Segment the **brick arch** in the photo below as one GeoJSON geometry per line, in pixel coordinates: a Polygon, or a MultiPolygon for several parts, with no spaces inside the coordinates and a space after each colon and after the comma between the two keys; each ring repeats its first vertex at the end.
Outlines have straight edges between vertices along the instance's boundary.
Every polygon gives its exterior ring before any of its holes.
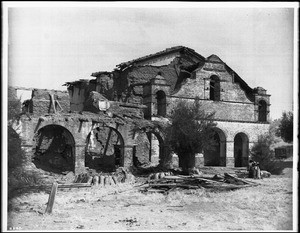
{"type": "Polygon", "coordinates": [[[226,166],[226,152],[227,134],[222,129],[218,127],[214,127],[213,129],[215,132],[215,133],[214,137],[217,143],[217,145],[215,145],[214,149],[204,151],[204,165],[207,166],[226,166]]]}
{"type": "MultiPolygon", "coordinates": [[[[161,131],[156,128],[157,129],[151,129],[144,132],[148,139],[150,146],[149,157],[149,162],[153,162],[152,163],[157,165],[159,164],[163,164],[166,159],[166,149],[165,136],[161,131]],[[156,149],[152,155],[151,149],[153,145],[156,146],[158,146],[158,151],[156,149]],[[152,136],[153,134],[156,138],[158,142],[158,145],[155,143],[157,143],[155,139],[154,140],[152,136]],[[157,151],[158,153],[158,157],[154,156],[157,151]]],[[[138,139],[139,141],[138,135],[142,134],[140,133],[136,133],[136,135],[134,138],[135,144],[137,144],[139,143],[138,139]]]]}
{"type": "Polygon", "coordinates": [[[236,130],[235,132],[234,130],[233,137],[233,141],[234,139],[235,138],[237,134],[243,134],[247,137],[249,142],[250,142],[250,138],[251,138],[248,132],[236,130]]]}
{"type": "Polygon", "coordinates": [[[209,95],[209,99],[215,101],[220,101],[221,99],[220,92],[221,94],[220,80],[219,76],[218,76],[214,74],[210,76],[209,87],[210,85],[209,91],[210,89],[209,95]]]}
{"type": "Polygon", "coordinates": [[[214,129],[213,130],[221,134],[221,138],[222,136],[221,140],[225,141],[228,140],[228,134],[225,129],[224,129],[220,127],[216,126],[212,128],[214,129]]]}
{"type": "Polygon", "coordinates": [[[249,152],[249,135],[243,132],[239,132],[235,134],[234,139],[234,155],[235,167],[243,167],[247,166],[248,162],[249,152]]]}
{"type": "Polygon", "coordinates": [[[67,122],[59,120],[45,119],[40,117],[34,130],[34,137],[38,131],[39,130],[44,127],[51,125],[55,125],[60,126],[64,128],[69,131],[73,137],[76,145],[78,142],[76,135],[76,128],[72,125],[69,126],[67,122]]]}
{"type": "Polygon", "coordinates": [[[85,167],[88,167],[98,169],[102,169],[106,167],[109,169],[114,170],[118,166],[124,166],[124,138],[119,130],[111,125],[102,125],[97,123],[92,125],[91,131],[87,134],[85,142],[85,167]],[[99,166],[101,164],[104,166],[99,166]]]}
{"type": "Polygon", "coordinates": [[[37,130],[36,131],[33,137],[33,155],[32,159],[34,164],[44,170],[54,172],[71,171],[75,171],[76,150],[75,149],[76,143],[73,134],[65,127],[59,124],[53,124],[49,123],[44,125],[37,130]]]}

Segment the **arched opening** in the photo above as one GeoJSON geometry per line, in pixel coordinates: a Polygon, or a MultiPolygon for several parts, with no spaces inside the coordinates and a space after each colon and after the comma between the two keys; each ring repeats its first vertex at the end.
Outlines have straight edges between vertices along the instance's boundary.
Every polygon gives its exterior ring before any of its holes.
{"type": "Polygon", "coordinates": [[[163,162],[164,156],[164,143],[162,138],[158,133],[154,132],[149,132],[145,133],[139,133],[136,140],[137,144],[135,147],[133,158],[133,163],[136,167],[147,164],[152,166],[156,166],[160,163],[163,162]]]}
{"type": "Polygon", "coordinates": [[[157,105],[157,115],[160,116],[164,116],[162,117],[166,116],[166,96],[165,92],[160,90],[156,93],[157,105]]]}
{"type": "Polygon", "coordinates": [[[35,148],[35,152],[33,158],[33,162],[37,168],[56,173],[60,173],[68,171],[74,171],[75,165],[75,141],[72,134],[65,127],[58,125],[48,125],[39,129],[34,139],[36,143],[35,148]]]}
{"type": "Polygon", "coordinates": [[[258,121],[261,122],[266,122],[267,120],[267,105],[265,101],[264,100],[260,100],[258,104],[258,121]]]}
{"type": "Polygon", "coordinates": [[[217,128],[215,128],[214,131],[215,131],[214,136],[214,145],[211,146],[211,148],[204,151],[204,165],[207,166],[226,166],[226,137],[223,131],[217,128]]]}
{"type": "Polygon", "coordinates": [[[235,163],[235,167],[246,167],[248,163],[249,144],[249,141],[247,135],[243,133],[239,133],[235,136],[234,141],[234,153],[235,163]]]}
{"type": "Polygon", "coordinates": [[[216,101],[220,101],[220,80],[218,76],[213,75],[212,77],[211,75],[210,82],[210,100],[216,101]]]}
{"type": "Polygon", "coordinates": [[[97,171],[105,171],[109,172],[114,170],[119,167],[124,166],[124,141],[120,133],[115,129],[110,127],[104,126],[94,125],[93,130],[89,134],[87,138],[86,148],[85,152],[85,166],[91,169],[95,169],[97,171]]]}

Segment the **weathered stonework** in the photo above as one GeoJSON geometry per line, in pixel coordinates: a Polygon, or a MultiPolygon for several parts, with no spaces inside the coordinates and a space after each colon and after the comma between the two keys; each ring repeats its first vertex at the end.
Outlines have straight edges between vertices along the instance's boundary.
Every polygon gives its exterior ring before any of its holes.
{"type": "Polygon", "coordinates": [[[72,147],[73,165],[75,173],[84,172],[87,167],[115,167],[120,166],[129,167],[150,162],[155,165],[160,164],[167,165],[172,158],[174,168],[179,165],[179,160],[177,156],[173,155],[162,133],[146,127],[148,131],[139,131],[142,123],[147,125],[151,121],[164,121],[180,100],[193,101],[198,98],[206,112],[215,112],[214,118],[216,123],[215,134],[217,145],[214,150],[197,154],[195,158],[195,166],[246,166],[249,156],[249,150],[256,141],[258,136],[267,132],[269,127],[269,116],[270,96],[263,87],[250,88],[246,82],[215,54],[205,58],[188,47],[178,46],[163,51],[130,61],[119,64],[115,70],[111,72],[103,71],[92,73],[93,79],[81,79],[77,81],[66,83],[68,92],[33,89],[32,97],[26,104],[28,116],[23,115],[19,121],[14,123],[14,129],[19,132],[23,142],[23,147],[27,149],[28,154],[34,154],[37,150],[44,151],[37,145],[37,141],[41,140],[39,134],[46,126],[53,127],[62,127],[66,133],[65,144],[72,147]]]}

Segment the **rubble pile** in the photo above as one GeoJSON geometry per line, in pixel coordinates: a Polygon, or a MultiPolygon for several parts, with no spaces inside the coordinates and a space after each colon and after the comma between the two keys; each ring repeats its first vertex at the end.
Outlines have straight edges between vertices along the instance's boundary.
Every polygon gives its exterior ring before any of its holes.
{"type": "Polygon", "coordinates": [[[259,185],[259,184],[245,179],[241,179],[227,173],[224,173],[224,176],[218,174],[212,177],[205,177],[205,178],[201,175],[188,175],[190,176],[182,175],[173,175],[170,173],[165,173],[162,172],[158,173],[150,174],[150,175],[146,184],[142,187],[144,192],[160,192],[164,193],[176,189],[196,189],[203,188],[216,190],[220,191],[231,190],[259,185]]]}

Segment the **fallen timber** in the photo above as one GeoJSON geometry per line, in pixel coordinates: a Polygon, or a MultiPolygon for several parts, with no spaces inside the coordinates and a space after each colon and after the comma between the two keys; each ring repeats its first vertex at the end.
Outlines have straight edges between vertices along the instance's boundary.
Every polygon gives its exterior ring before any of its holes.
{"type": "Polygon", "coordinates": [[[260,185],[257,183],[248,181],[233,176],[225,172],[223,176],[218,175],[218,179],[214,179],[214,177],[210,178],[207,177],[205,178],[200,175],[192,175],[188,176],[180,175],[173,176],[169,175],[170,176],[165,176],[159,179],[148,179],[147,185],[143,187],[144,191],[157,192],[168,192],[177,188],[188,189],[197,189],[202,188],[218,190],[232,190],[249,187],[260,185]]]}

